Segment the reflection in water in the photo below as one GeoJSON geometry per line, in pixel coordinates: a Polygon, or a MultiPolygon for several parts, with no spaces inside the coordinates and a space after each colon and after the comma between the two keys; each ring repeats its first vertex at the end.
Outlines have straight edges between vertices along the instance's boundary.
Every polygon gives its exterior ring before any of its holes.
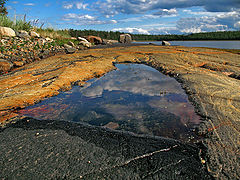
{"type": "Polygon", "coordinates": [[[24,115],[33,117],[39,119],[47,119],[64,120],[78,122],[84,122],[92,125],[101,126],[112,129],[130,131],[134,133],[168,137],[186,141],[194,135],[189,130],[200,123],[200,118],[196,115],[192,106],[188,101],[187,96],[175,79],[166,76],[154,69],[145,65],[131,64],[119,64],[115,66],[119,69],[111,72],[101,78],[89,81],[88,85],[83,88],[75,87],[70,91],[62,93],[55,97],[50,98],[38,104],[20,111],[19,113],[24,115]]]}

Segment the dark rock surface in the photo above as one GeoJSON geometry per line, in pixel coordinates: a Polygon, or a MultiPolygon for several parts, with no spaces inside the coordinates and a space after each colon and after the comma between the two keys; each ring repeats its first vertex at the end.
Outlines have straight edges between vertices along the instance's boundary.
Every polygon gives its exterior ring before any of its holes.
{"type": "Polygon", "coordinates": [[[131,134],[121,132],[111,131],[105,129],[67,122],[55,121],[42,121],[26,118],[20,120],[4,129],[0,129],[0,173],[0,179],[77,179],[81,178],[88,179],[211,179],[202,165],[199,158],[199,149],[195,146],[184,144],[174,140],[161,138],[145,137],[135,136],[131,134]]]}

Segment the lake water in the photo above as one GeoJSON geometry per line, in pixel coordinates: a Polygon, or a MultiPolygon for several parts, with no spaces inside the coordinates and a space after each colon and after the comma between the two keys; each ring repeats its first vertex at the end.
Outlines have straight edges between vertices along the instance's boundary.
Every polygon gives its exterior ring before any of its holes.
{"type": "MultiPolygon", "coordinates": [[[[172,44],[171,45],[179,46],[194,47],[205,47],[214,48],[231,49],[240,49],[240,41],[168,41],[172,44]]],[[[163,44],[162,43],[161,41],[151,41],[153,42],[147,41],[149,42],[136,42],[139,43],[147,43],[145,44],[153,43],[159,45],[163,44]]]]}
{"type": "Polygon", "coordinates": [[[92,79],[83,87],[75,86],[72,90],[62,93],[57,96],[49,98],[40,103],[20,111],[19,114],[43,120],[60,120],[77,122],[81,122],[110,129],[128,131],[138,134],[145,134],[155,136],[161,136],[185,141],[189,141],[194,138],[193,128],[198,125],[201,121],[199,116],[195,114],[193,106],[189,103],[188,98],[181,86],[175,79],[165,75],[150,67],[145,65],[135,64],[116,64],[117,70],[108,73],[104,76],[98,79],[92,79]]]}

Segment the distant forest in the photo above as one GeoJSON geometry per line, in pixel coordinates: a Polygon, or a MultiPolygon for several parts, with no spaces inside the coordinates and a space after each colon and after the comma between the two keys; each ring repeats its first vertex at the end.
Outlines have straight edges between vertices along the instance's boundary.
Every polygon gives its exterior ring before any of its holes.
{"type": "MultiPolygon", "coordinates": [[[[133,38],[133,40],[138,41],[160,41],[164,40],[168,41],[177,40],[223,40],[240,40],[240,31],[225,31],[223,32],[212,32],[196,33],[185,35],[155,35],[135,34],[131,34],[133,38]]],[[[86,30],[76,30],[70,29],[69,32],[72,37],[81,37],[90,35],[102,37],[100,38],[105,39],[109,39],[118,40],[120,34],[124,34],[121,32],[106,31],[86,30]]]]}

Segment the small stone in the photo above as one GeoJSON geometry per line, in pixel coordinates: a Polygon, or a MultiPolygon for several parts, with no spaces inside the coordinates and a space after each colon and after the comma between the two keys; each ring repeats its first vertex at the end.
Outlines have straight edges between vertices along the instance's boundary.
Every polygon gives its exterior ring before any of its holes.
{"type": "Polygon", "coordinates": [[[13,62],[14,66],[20,67],[24,65],[24,62],[22,61],[15,61],[13,62]]]}
{"type": "Polygon", "coordinates": [[[71,41],[69,41],[68,44],[69,45],[73,47],[76,45],[71,41]]]}
{"type": "Polygon", "coordinates": [[[4,72],[8,72],[13,66],[13,65],[10,61],[2,59],[0,59],[0,73],[4,72]]]}
{"type": "Polygon", "coordinates": [[[33,31],[30,31],[29,34],[30,36],[35,38],[39,38],[41,36],[39,34],[33,31]]]}
{"type": "Polygon", "coordinates": [[[76,52],[77,49],[67,44],[64,44],[64,47],[67,54],[71,54],[75,52],[76,52]]]}

